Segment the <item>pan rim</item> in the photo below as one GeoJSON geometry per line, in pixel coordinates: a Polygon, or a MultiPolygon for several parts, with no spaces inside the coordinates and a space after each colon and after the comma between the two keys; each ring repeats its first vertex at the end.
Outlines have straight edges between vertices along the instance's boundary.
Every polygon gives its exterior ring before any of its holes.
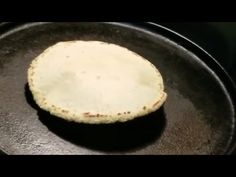
{"type": "MultiPolygon", "coordinates": [[[[211,69],[215,72],[215,74],[219,79],[228,93],[230,103],[233,107],[233,125],[232,130],[233,134],[232,135],[231,140],[229,140],[229,145],[225,148],[226,150],[222,153],[227,154],[232,154],[232,153],[236,148],[236,142],[233,142],[234,139],[236,139],[235,130],[235,112],[236,108],[235,99],[234,100],[236,93],[236,85],[234,81],[232,79],[227,72],[216,59],[201,47],[189,39],[182,35],[170,29],[158,24],[153,22],[133,23],[126,23],[104,22],[101,23],[105,23],[110,24],[132,28],[133,27],[142,31],[146,32],[150,32],[154,34],[159,35],[174,43],[178,44],[175,40],[167,35],[174,36],[174,38],[178,38],[179,41],[184,41],[185,44],[191,46],[191,48],[195,48],[196,52],[193,51],[188,49],[189,48],[182,44],[180,46],[186,49],[192,53],[197,56],[196,53],[202,53],[200,54],[204,56],[202,57],[198,57],[201,61],[203,57],[206,58],[203,62],[204,63],[211,69]],[[157,29],[162,30],[169,34],[166,35],[156,31],[154,31],[157,29]],[[205,61],[205,60],[209,60],[207,59],[212,60],[210,64],[205,61]],[[212,67],[208,65],[212,65],[217,68],[216,69],[212,69],[212,67]]],[[[14,24],[18,26],[9,27],[11,28],[0,34],[0,39],[2,39],[13,33],[17,31],[18,32],[32,26],[38,26],[38,25],[50,23],[51,22],[43,22],[37,23],[39,22],[21,23],[19,26],[18,24],[13,22],[9,22],[9,23],[2,24],[0,27],[4,26],[5,25],[14,24]]],[[[1,148],[1,150],[5,153],[6,151],[1,148]]]]}
{"type": "MultiPolygon", "coordinates": [[[[205,50],[200,46],[191,40],[184,36],[168,28],[161,25],[157,24],[153,22],[147,22],[147,24],[161,28],[171,33],[184,40],[191,45],[200,51],[214,63],[210,63],[215,66],[213,67],[217,67],[219,68],[215,69],[214,68],[214,72],[219,79],[223,85],[227,92],[227,96],[229,97],[230,102],[233,107],[233,115],[234,119],[233,120],[232,131],[233,131],[231,136],[232,136],[229,143],[227,148],[226,149],[225,154],[229,155],[233,153],[235,151],[236,147],[236,139],[235,135],[236,119],[236,112],[235,114],[236,106],[235,100],[236,92],[236,84],[225,69],[224,68],[216,59],[216,58],[211,55],[210,53],[205,50]],[[216,70],[221,70],[222,73],[220,74],[216,70]],[[225,82],[229,82],[228,83],[226,86],[225,82]],[[223,75],[222,77],[219,77],[219,75],[223,75]],[[223,76],[224,78],[224,79],[222,78],[223,76]]],[[[211,67],[209,67],[209,65],[204,59],[204,63],[211,69],[211,67]]],[[[193,54],[196,54],[194,51],[193,54]]],[[[184,46],[183,46],[184,48],[186,47],[184,46]]]]}

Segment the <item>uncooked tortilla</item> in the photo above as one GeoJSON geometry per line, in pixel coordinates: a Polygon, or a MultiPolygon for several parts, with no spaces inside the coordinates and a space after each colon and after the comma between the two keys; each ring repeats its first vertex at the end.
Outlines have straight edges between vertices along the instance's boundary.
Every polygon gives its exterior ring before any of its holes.
{"type": "Polygon", "coordinates": [[[80,123],[97,124],[102,124],[119,122],[123,122],[146,115],[157,110],[162,106],[166,99],[167,95],[164,91],[164,86],[162,76],[155,66],[139,55],[125,48],[118,45],[97,41],[70,41],[66,42],[60,42],[50,47],[33,60],[28,70],[28,83],[34,99],[41,109],[45,110],[60,118],[80,123]]]}

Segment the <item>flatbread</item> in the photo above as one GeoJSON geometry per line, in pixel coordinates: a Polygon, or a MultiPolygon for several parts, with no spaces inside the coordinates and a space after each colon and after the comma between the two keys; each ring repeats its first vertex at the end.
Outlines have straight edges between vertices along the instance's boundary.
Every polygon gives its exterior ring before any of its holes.
{"type": "Polygon", "coordinates": [[[146,115],[159,109],[166,100],[167,95],[164,91],[164,86],[162,76],[155,66],[147,60],[135,53],[123,47],[113,44],[97,41],[69,41],[67,42],[60,42],[50,47],[33,60],[28,70],[28,83],[34,99],[41,109],[45,110],[56,116],[66,120],[80,123],[97,124],[102,124],[118,122],[123,122],[146,115]]]}

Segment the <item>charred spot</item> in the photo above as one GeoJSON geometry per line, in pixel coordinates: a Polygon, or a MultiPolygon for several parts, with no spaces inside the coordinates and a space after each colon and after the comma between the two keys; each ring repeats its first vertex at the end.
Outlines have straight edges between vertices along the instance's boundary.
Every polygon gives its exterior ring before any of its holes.
{"type": "Polygon", "coordinates": [[[143,110],[146,110],[146,106],[145,107],[144,105],[143,110]]]}
{"type": "Polygon", "coordinates": [[[121,115],[121,113],[119,113],[116,115],[121,115]]]}
{"type": "Polygon", "coordinates": [[[127,114],[130,114],[132,112],[128,111],[127,114]]]}

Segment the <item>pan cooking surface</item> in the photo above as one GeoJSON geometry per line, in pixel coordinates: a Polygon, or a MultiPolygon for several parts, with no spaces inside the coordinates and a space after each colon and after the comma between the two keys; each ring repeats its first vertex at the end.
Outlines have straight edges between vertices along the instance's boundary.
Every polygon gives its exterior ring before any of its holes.
{"type": "Polygon", "coordinates": [[[0,149],[9,154],[222,154],[227,151],[231,142],[234,130],[234,108],[230,97],[222,82],[218,77],[214,70],[210,68],[191,52],[162,36],[137,28],[127,25],[104,23],[34,23],[21,26],[0,37],[0,111],[0,149]],[[164,106],[159,110],[145,117],[128,122],[109,125],[90,125],[70,123],[57,118],[38,108],[33,100],[27,84],[27,70],[31,61],[46,48],[60,41],[67,41],[70,40],[98,40],[123,46],[141,55],[157,66],[163,77],[168,98],[164,106]]]}

